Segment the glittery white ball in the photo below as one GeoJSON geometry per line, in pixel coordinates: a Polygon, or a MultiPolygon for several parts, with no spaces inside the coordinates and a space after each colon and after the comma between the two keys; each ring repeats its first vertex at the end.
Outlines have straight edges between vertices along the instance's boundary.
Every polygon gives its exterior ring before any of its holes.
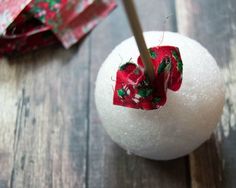
{"type": "MultiPolygon", "coordinates": [[[[169,32],[165,32],[164,38],[160,45],[170,45],[179,47],[183,63],[183,81],[180,90],[173,92],[168,89],[167,96],[167,103],[159,109],[147,111],[129,108],[113,105],[113,89],[115,86],[116,73],[120,65],[126,62],[131,58],[135,63],[139,54],[134,37],[130,38],[124,41],[115,48],[107,58],[101,67],[97,77],[95,93],[95,98],[97,109],[101,119],[103,126],[114,142],[115,142],[129,152],[143,157],[158,160],[167,160],[177,158],[191,152],[208,139],[215,128],[220,118],[223,109],[225,92],[224,89],[224,82],[215,60],[204,47],[197,42],[189,38],[176,33],[169,32]]],[[[153,47],[159,45],[163,37],[163,32],[145,32],[144,36],[148,47],[153,47]]]]}

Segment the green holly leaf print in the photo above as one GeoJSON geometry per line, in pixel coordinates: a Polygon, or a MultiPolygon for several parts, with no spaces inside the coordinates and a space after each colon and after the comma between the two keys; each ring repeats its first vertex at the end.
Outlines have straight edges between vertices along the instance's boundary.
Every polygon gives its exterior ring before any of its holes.
{"type": "Polygon", "coordinates": [[[142,88],[138,90],[138,95],[140,95],[140,96],[145,98],[146,97],[150,96],[152,94],[153,90],[150,88],[142,88]]]}
{"type": "Polygon", "coordinates": [[[177,67],[178,71],[182,74],[183,68],[183,64],[180,58],[179,57],[178,53],[176,51],[172,51],[172,54],[175,59],[177,62],[177,67]]]}
{"type": "Polygon", "coordinates": [[[45,22],[46,18],[45,15],[42,15],[38,18],[43,22],[45,22]]]}
{"type": "Polygon", "coordinates": [[[121,69],[121,71],[125,69],[126,65],[127,64],[124,64],[120,66],[119,69],[120,71],[121,69]]]}
{"type": "Polygon", "coordinates": [[[127,62],[126,63],[120,66],[119,69],[119,70],[123,71],[121,70],[125,70],[128,65],[129,64],[133,64],[135,63],[127,62]]]}
{"type": "Polygon", "coordinates": [[[39,13],[43,10],[42,9],[36,6],[34,7],[32,7],[32,11],[35,13],[39,13]]]}
{"type": "Polygon", "coordinates": [[[169,72],[171,68],[171,61],[169,57],[165,58],[164,58],[158,68],[158,74],[159,74],[165,71],[165,72],[169,72]]]}
{"type": "Polygon", "coordinates": [[[158,68],[158,74],[159,74],[163,72],[164,72],[166,66],[166,62],[164,61],[162,61],[158,68]]]}
{"type": "Polygon", "coordinates": [[[156,103],[160,102],[161,98],[160,97],[157,97],[153,98],[152,102],[155,103],[156,103]]]}
{"type": "Polygon", "coordinates": [[[123,89],[119,89],[117,92],[119,97],[123,98],[126,94],[127,95],[126,91],[122,88],[123,89]]]}
{"type": "Polygon", "coordinates": [[[172,51],[172,54],[173,56],[176,60],[177,62],[179,59],[179,57],[176,51],[172,51]]]}
{"type": "Polygon", "coordinates": [[[152,59],[155,59],[157,56],[156,52],[155,52],[151,49],[149,49],[149,52],[152,59]]]}
{"type": "Polygon", "coordinates": [[[181,60],[179,60],[177,64],[177,68],[180,73],[182,74],[183,68],[183,64],[181,60]]]}

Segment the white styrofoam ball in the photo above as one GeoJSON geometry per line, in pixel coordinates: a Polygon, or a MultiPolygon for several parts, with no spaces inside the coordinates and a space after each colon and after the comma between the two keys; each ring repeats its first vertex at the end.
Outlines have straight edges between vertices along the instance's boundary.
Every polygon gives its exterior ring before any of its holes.
{"type": "MultiPolygon", "coordinates": [[[[159,160],[167,160],[176,158],[187,154],[191,152],[208,139],[215,128],[221,115],[224,103],[224,82],[215,60],[204,47],[197,42],[189,38],[176,33],[169,32],[165,32],[164,39],[161,45],[170,45],[179,47],[183,63],[183,81],[180,90],[173,92],[168,89],[167,96],[167,103],[159,109],[146,111],[113,105],[113,89],[115,86],[116,73],[120,65],[128,61],[131,57],[135,63],[139,54],[134,37],[130,38],[124,41],[115,48],[107,58],[101,67],[97,77],[95,93],[95,98],[97,109],[101,119],[103,126],[114,142],[115,142],[129,152],[147,158],[159,160]]],[[[148,47],[153,47],[159,45],[164,32],[155,32],[145,32],[144,36],[148,47]]]]}

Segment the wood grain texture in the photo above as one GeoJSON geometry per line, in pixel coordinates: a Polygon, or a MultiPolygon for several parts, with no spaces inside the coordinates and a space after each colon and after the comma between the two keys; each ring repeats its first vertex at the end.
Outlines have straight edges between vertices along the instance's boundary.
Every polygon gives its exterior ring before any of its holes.
{"type": "Polygon", "coordinates": [[[236,172],[236,153],[235,149],[236,143],[236,115],[235,111],[236,107],[236,86],[236,73],[236,24],[236,2],[233,0],[220,1],[222,0],[211,0],[207,1],[203,0],[193,0],[187,1],[177,0],[176,4],[178,29],[181,33],[191,37],[201,42],[212,54],[216,58],[218,63],[225,78],[226,88],[226,101],[222,118],[215,135],[211,139],[192,154],[190,156],[190,164],[192,183],[192,188],[217,187],[231,188],[236,186],[235,174],[236,172]]]}
{"type": "Polygon", "coordinates": [[[81,49],[77,52],[76,48],[67,51],[57,47],[55,50],[48,48],[32,54],[23,56],[9,60],[2,60],[0,64],[0,106],[1,110],[0,123],[0,187],[4,188],[8,187],[13,188],[40,188],[63,187],[85,187],[86,163],[87,135],[87,125],[88,81],[89,43],[87,39],[81,46],[81,49]]]}
{"type": "Polygon", "coordinates": [[[94,91],[96,76],[101,64],[114,47],[122,41],[132,35],[120,1],[118,0],[118,8],[103,22],[80,44],[69,50],[65,50],[59,47],[50,47],[30,54],[8,59],[0,59],[0,188],[88,188],[183,188],[187,187],[198,188],[233,188],[236,184],[235,174],[236,170],[236,35],[236,0],[191,0],[187,1],[177,0],[135,0],[144,31],[155,30],[165,30],[178,31],[199,41],[215,56],[225,78],[226,86],[226,102],[223,115],[219,126],[212,138],[189,156],[175,160],[163,162],[148,160],[128,154],[112,142],[104,130],[99,119],[94,102],[94,91]]]}
{"type": "Polygon", "coordinates": [[[206,142],[196,150],[189,155],[190,163],[190,167],[191,187],[194,188],[222,188],[223,186],[223,182],[222,184],[223,179],[222,164],[221,156],[219,154],[219,145],[218,141],[215,137],[215,135],[211,135],[213,136],[206,142]]]}
{"type": "MultiPolygon", "coordinates": [[[[89,142],[88,187],[93,188],[129,188],[133,187],[140,188],[156,188],[161,187],[165,188],[169,187],[174,188],[180,188],[188,187],[188,171],[186,165],[186,158],[182,158],[167,162],[157,162],[130,155],[113,143],[103,129],[96,110],[94,102],[94,85],[97,73],[102,63],[113,48],[123,40],[133,35],[130,31],[126,17],[120,2],[118,0],[119,6],[110,17],[103,22],[100,26],[96,28],[91,37],[91,43],[92,47],[91,54],[91,75],[90,82],[91,86],[90,93],[90,120],[89,127],[90,135],[89,142]]],[[[144,30],[161,30],[165,29],[176,30],[175,20],[175,15],[171,16],[164,27],[165,17],[174,14],[174,1],[170,0],[166,1],[158,0],[149,0],[151,1],[140,0],[136,1],[136,3],[144,30]],[[157,7],[163,7],[157,11],[157,7]]]]}

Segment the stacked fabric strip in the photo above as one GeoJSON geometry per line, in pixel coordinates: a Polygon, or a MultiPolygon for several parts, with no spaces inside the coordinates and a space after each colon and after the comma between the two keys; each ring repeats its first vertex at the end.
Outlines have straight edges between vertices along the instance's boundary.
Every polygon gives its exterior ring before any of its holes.
{"type": "Polygon", "coordinates": [[[92,29],[116,6],[114,0],[16,0],[0,0],[0,55],[11,55],[17,53],[21,53],[59,42],[66,48],[68,48],[77,42],[87,33],[92,29]]]}

